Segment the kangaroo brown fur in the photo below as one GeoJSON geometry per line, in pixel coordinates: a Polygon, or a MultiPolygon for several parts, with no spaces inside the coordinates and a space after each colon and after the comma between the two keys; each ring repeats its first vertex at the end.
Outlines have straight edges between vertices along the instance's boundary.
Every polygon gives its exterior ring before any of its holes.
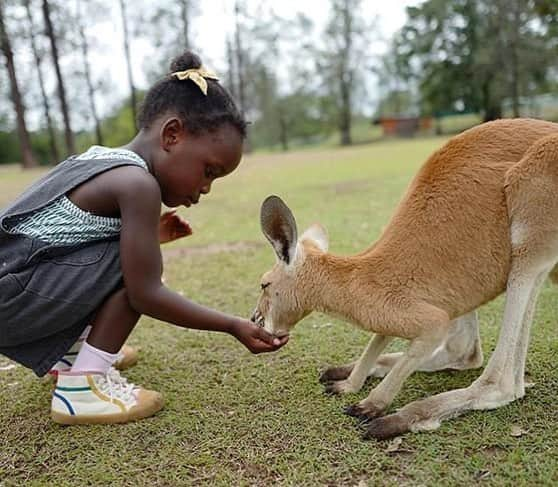
{"type": "MultiPolygon", "coordinates": [[[[354,256],[337,256],[327,252],[327,235],[321,226],[313,226],[297,239],[296,223],[290,211],[278,197],[269,197],[262,206],[262,230],[277,252],[278,263],[262,277],[262,293],[254,315],[269,331],[278,335],[286,334],[299,320],[313,310],[339,315],[358,326],[375,334],[358,361],[328,370],[322,375],[328,393],[358,392],[368,375],[385,376],[366,399],[348,409],[348,413],[369,421],[365,437],[385,438],[410,430],[433,429],[444,419],[469,409],[485,409],[502,405],[524,395],[523,375],[531,320],[538,289],[558,260],[558,124],[533,119],[514,119],[490,122],[468,130],[452,139],[430,157],[416,175],[380,238],[368,249],[354,256]],[[416,370],[460,369],[478,367],[483,363],[475,309],[508,289],[502,332],[497,347],[484,373],[468,388],[446,393],[409,404],[397,413],[381,417],[408,376],[416,370]],[[394,336],[411,340],[406,354],[379,355],[394,336]]],[[[558,282],[558,268],[552,272],[552,278],[558,282]]]]}

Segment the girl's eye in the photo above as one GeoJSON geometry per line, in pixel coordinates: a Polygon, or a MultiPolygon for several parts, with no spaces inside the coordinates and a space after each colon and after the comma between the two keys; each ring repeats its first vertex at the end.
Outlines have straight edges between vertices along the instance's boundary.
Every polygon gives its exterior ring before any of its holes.
{"type": "Polygon", "coordinates": [[[267,288],[271,283],[270,282],[268,283],[262,283],[261,285],[261,289],[263,290],[267,288]]]}
{"type": "Polygon", "coordinates": [[[214,179],[215,177],[215,173],[210,166],[206,166],[205,171],[205,177],[209,179],[214,179]]]}

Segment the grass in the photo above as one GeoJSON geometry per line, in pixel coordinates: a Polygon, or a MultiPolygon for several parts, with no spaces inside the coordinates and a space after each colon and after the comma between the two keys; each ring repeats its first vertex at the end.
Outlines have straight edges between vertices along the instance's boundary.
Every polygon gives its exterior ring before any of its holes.
{"type": "MultiPolygon", "coordinates": [[[[252,356],[229,336],[180,329],[144,317],[129,341],[142,347],[142,361],[126,375],[133,381],[165,393],[167,407],[154,418],[121,426],[59,427],[48,420],[51,387],[21,367],[0,371],[0,485],[144,485],[163,486],[186,485],[348,485],[470,485],[481,481],[488,485],[552,485],[558,481],[558,409],[555,405],[557,380],[556,355],[558,348],[558,290],[547,285],[540,296],[527,368],[534,385],[522,400],[494,411],[476,412],[445,423],[434,433],[406,434],[398,452],[387,452],[388,443],[362,442],[353,421],[341,413],[342,407],[366,397],[372,383],[357,394],[333,398],[324,395],[317,379],[319,370],[329,364],[344,363],[359,355],[369,336],[335,318],[312,314],[295,328],[288,346],[274,354],[252,356]],[[519,438],[511,435],[513,425],[526,431],[519,438]]],[[[182,212],[191,220],[195,235],[165,247],[165,275],[168,285],[197,301],[235,314],[248,315],[257,300],[259,276],[275,262],[271,249],[258,229],[259,203],[271,192],[283,196],[297,217],[300,231],[317,219],[329,229],[332,252],[351,253],[364,248],[377,237],[418,166],[445,139],[433,139],[381,142],[366,146],[247,157],[237,172],[217,184],[199,207],[182,212]]],[[[470,384],[479,371],[418,373],[409,379],[393,405],[394,409],[421,397],[470,384]]],[[[480,310],[483,347],[487,357],[494,348],[504,304],[501,297],[480,310]]],[[[3,204],[39,175],[12,168],[0,168],[0,198],[3,204]]]]}

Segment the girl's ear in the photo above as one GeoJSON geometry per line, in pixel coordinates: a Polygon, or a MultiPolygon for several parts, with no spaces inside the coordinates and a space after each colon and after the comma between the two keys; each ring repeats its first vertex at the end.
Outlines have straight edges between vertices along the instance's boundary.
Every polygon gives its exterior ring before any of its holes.
{"type": "Polygon", "coordinates": [[[262,204],[260,214],[260,220],[262,231],[273,247],[278,258],[288,265],[293,262],[296,253],[297,239],[297,229],[296,222],[292,213],[285,203],[278,196],[268,196],[262,204]]]}
{"type": "Polygon", "coordinates": [[[170,149],[170,148],[178,143],[184,135],[184,126],[181,120],[177,117],[173,117],[168,119],[162,124],[161,129],[161,135],[162,147],[167,153],[170,149]]]}

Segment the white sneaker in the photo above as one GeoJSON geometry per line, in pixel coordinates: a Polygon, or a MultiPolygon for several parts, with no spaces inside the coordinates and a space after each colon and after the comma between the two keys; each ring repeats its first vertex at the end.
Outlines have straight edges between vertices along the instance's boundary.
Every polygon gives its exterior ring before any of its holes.
{"type": "Polygon", "coordinates": [[[113,367],[120,371],[127,369],[133,366],[137,363],[140,348],[134,347],[124,344],[118,353],[118,358],[113,367]]]}
{"type": "Polygon", "coordinates": [[[162,409],[164,402],[162,395],[157,392],[144,389],[129,383],[116,369],[110,368],[107,374],[59,372],[56,388],[53,392],[51,411],[51,417],[56,423],[65,424],[100,424],[123,423],[148,417],[162,409]]]}

